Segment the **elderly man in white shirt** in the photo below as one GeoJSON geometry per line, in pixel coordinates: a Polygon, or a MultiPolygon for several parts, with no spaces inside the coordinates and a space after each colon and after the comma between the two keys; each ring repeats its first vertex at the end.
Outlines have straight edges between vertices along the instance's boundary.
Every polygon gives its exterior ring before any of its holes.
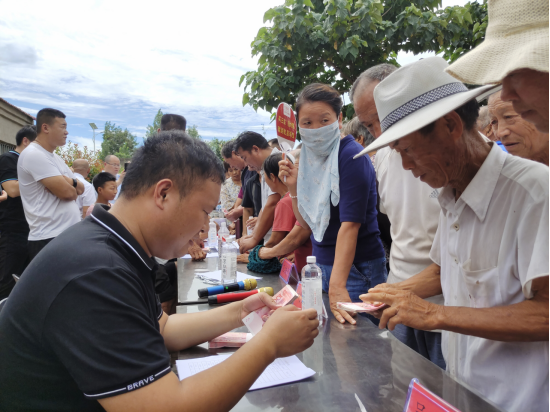
{"type": "Polygon", "coordinates": [[[492,85],[470,90],[443,71],[448,65],[441,57],[431,57],[403,67],[375,87],[374,96],[383,134],[365,152],[389,145],[401,154],[403,167],[434,188],[443,187],[439,200],[441,210],[439,225],[430,255],[435,264],[404,282],[372,288],[362,299],[369,302],[380,301],[390,306],[378,312],[381,328],[402,324],[422,330],[443,329],[443,352],[449,373],[478,391],[505,410],[548,411],[548,247],[548,198],[549,170],[545,165],[506,154],[492,142],[485,142],[475,127],[478,111],[476,97],[496,91],[500,86],[492,85]],[[445,306],[438,305],[422,299],[443,293],[445,306]]]}
{"type": "MultiPolygon", "coordinates": [[[[415,179],[413,175],[403,168],[400,154],[388,146],[377,151],[373,162],[377,177],[380,213],[386,214],[391,224],[390,231],[392,240],[389,260],[390,268],[387,283],[391,284],[404,281],[422,271],[432,263],[429,255],[439,222],[440,207],[437,199],[439,192],[420,180],[415,179]]],[[[377,138],[381,135],[380,124],[373,95],[374,88],[398,68],[389,64],[381,64],[372,67],[362,73],[354,83],[350,93],[357,117],[372,135],[377,138]]],[[[392,332],[397,339],[442,368],[446,368],[441,349],[441,332],[419,330],[398,324],[392,332]]],[[[443,295],[428,297],[428,301],[438,304],[443,304],[443,295]]]]}
{"type": "Polygon", "coordinates": [[[86,216],[88,208],[96,202],[97,194],[92,184],[85,180],[85,176],[89,175],[90,169],[89,162],[85,159],[75,159],[73,163],[72,167],[74,171],[74,175],[84,186],[84,192],[76,198],[76,202],[83,220],[86,216]]]}

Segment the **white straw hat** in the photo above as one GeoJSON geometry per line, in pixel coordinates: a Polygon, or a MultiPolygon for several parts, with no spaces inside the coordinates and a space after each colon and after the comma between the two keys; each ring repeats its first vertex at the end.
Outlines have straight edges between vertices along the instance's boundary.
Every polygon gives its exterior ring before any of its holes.
{"type": "Polygon", "coordinates": [[[436,56],[418,61],[400,68],[378,84],[374,90],[374,98],[379,117],[382,134],[370,145],[353,158],[355,158],[388,145],[396,140],[416,131],[440,118],[471,100],[475,98],[483,99],[488,95],[501,89],[501,85],[488,85],[471,90],[444,71],[449,66],[443,58],[436,56]]]}
{"type": "Polygon", "coordinates": [[[488,0],[488,23],[485,40],[477,47],[459,59],[448,68],[447,72],[464,83],[473,84],[483,84],[498,83],[511,72],[519,69],[526,68],[544,72],[549,72],[549,0],[488,0]]]}

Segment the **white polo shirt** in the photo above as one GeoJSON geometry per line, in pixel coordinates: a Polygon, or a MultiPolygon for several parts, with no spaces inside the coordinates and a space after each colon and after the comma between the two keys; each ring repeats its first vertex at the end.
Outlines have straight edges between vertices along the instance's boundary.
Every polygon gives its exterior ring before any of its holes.
{"type": "MultiPolygon", "coordinates": [[[[441,282],[446,306],[459,306],[477,308],[504,306],[522,302],[532,297],[531,284],[533,279],[549,275],[549,222],[548,218],[549,170],[545,165],[507,154],[492,142],[492,149],[478,172],[456,202],[453,188],[446,187],[440,195],[441,212],[439,226],[430,255],[434,262],[441,266],[441,282]]],[[[480,392],[502,408],[512,411],[548,411],[549,357],[549,342],[501,342],[445,331],[442,335],[442,349],[449,373],[480,392]]]]}
{"type": "Polygon", "coordinates": [[[43,148],[37,143],[33,142],[21,153],[17,167],[21,197],[26,218],[30,228],[28,241],[35,241],[48,239],[56,237],[66,229],[81,220],[76,202],[62,200],[50,193],[40,181],[46,178],[61,175],[73,178],[73,174],[63,160],[56,153],[51,153],[43,148]]]}
{"type": "MultiPolygon", "coordinates": [[[[403,169],[401,155],[390,147],[386,147],[377,151],[374,165],[378,182],[378,190],[380,198],[380,211],[388,216],[391,226],[392,242],[389,261],[390,267],[387,283],[396,283],[406,280],[420,272],[433,263],[430,257],[430,252],[439,222],[440,206],[438,200],[439,190],[431,187],[414,176],[411,171],[403,169]]],[[[426,299],[431,302],[443,305],[443,296],[439,295],[426,299]]]]}
{"type": "Polygon", "coordinates": [[[76,198],[76,203],[79,208],[81,218],[82,216],[82,211],[83,207],[88,207],[92,205],[96,202],[97,194],[93,185],[86,180],[80,173],[74,172],[74,177],[83,183],[85,189],[83,193],[76,198]]]}

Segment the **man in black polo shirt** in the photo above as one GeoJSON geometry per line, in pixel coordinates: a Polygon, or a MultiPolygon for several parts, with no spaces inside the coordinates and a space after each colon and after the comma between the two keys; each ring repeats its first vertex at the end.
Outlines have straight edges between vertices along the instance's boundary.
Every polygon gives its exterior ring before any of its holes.
{"type": "Polygon", "coordinates": [[[28,246],[29,225],[26,220],[20,195],[17,171],[17,164],[20,154],[30,143],[36,139],[37,134],[35,126],[24,126],[16,135],[16,148],[0,156],[0,184],[3,190],[7,192],[8,199],[0,204],[0,301],[9,295],[15,283],[12,274],[19,275],[24,271],[29,261],[28,246]]]}
{"type": "Polygon", "coordinates": [[[152,410],[175,411],[219,411],[231,409],[246,392],[266,367],[277,357],[290,356],[310,346],[318,332],[315,310],[299,311],[291,305],[275,311],[263,328],[254,338],[221,364],[181,381],[171,372],[169,351],[177,351],[206,341],[242,325],[242,319],[253,310],[265,306],[276,308],[272,299],[265,292],[219,308],[197,313],[166,316],[154,292],[155,256],[168,259],[185,254],[190,240],[207,221],[209,213],[216,207],[224,175],[221,163],[204,142],[193,139],[181,131],[169,131],[150,137],[134,155],[118,200],[109,212],[96,205],[91,216],[68,229],[51,241],[29,265],[0,313],[0,411],[33,410],[98,410],[117,411],[152,410]]]}

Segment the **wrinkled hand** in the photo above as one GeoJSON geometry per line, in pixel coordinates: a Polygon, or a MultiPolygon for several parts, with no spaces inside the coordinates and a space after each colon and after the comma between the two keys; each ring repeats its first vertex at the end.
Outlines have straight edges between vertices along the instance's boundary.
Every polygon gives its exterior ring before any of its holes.
{"type": "Polygon", "coordinates": [[[225,218],[231,221],[236,221],[242,214],[242,209],[238,208],[237,208],[233,210],[231,210],[225,214],[225,218]]]}
{"type": "Polygon", "coordinates": [[[253,249],[259,243],[251,236],[249,236],[245,238],[241,238],[241,240],[239,244],[240,246],[240,253],[244,253],[249,250],[253,249]]]}
{"type": "Polygon", "coordinates": [[[205,259],[207,255],[198,244],[191,240],[189,243],[188,252],[191,256],[193,261],[198,261],[203,260],[205,259]]]}
{"type": "Polygon", "coordinates": [[[253,217],[253,218],[248,220],[246,223],[246,225],[249,230],[252,229],[252,231],[255,227],[258,219],[257,217],[253,217]]]}
{"type": "Polygon", "coordinates": [[[397,324],[402,324],[417,329],[428,331],[438,329],[438,318],[440,313],[444,310],[443,306],[434,304],[422,299],[413,293],[408,291],[397,289],[386,284],[382,284],[372,288],[365,294],[358,297],[365,302],[381,302],[390,306],[381,311],[376,311],[381,313],[379,328],[383,330],[387,326],[392,332],[397,324]]]}
{"type": "Polygon", "coordinates": [[[279,174],[278,176],[282,183],[286,185],[291,192],[296,193],[297,181],[298,173],[298,169],[293,163],[288,160],[280,160],[279,163],[279,174]],[[286,176],[286,182],[284,178],[285,178],[286,176]]]}
{"type": "Polygon", "coordinates": [[[356,316],[356,313],[352,312],[352,313],[337,308],[337,302],[352,302],[347,289],[330,286],[329,290],[329,294],[330,306],[331,311],[337,320],[341,323],[345,323],[346,321],[352,324],[356,324],[356,321],[352,318],[356,316]]]}
{"type": "Polygon", "coordinates": [[[262,247],[261,249],[260,247],[258,254],[259,258],[264,260],[268,260],[276,256],[272,254],[272,248],[270,248],[262,247]]]}
{"type": "Polygon", "coordinates": [[[237,256],[237,262],[240,263],[249,263],[249,254],[247,253],[243,254],[241,254],[237,256]]]}
{"type": "Polygon", "coordinates": [[[287,357],[303,351],[312,345],[315,337],[319,334],[317,313],[315,309],[300,310],[293,305],[288,305],[275,311],[267,320],[262,329],[256,336],[266,340],[266,344],[273,345],[276,357],[287,357]]]}
{"type": "Polygon", "coordinates": [[[291,254],[287,256],[286,255],[286,259],[290,261],[291,263],[295,263],[295,253],[293,253],[291,254]]]}

